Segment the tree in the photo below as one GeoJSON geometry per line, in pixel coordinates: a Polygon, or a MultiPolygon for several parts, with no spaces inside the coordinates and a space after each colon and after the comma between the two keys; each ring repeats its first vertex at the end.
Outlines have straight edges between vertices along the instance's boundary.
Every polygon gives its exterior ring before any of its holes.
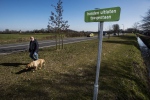
{"type": "Polygon", "coordinates": [[[117,33],[119,37],[119,34],[120,28],[118,24],[115,24],[112,26],[114,33],[117,33]]]}
{"type": "Polygon", "coordinates": [[[62,32],[68,29],[69,27],[68,23],[67,25],[68,21],[63,20],[63,8],[62,3],[64,3],[60,0],[58,0],[57,6],[52,5],[52,7],[56,8],[55,9],[56,13],[55,13],[51,11],[51,15],[49,19],[48,25],[48,29],[56,32],[56,50],[57,48],[57,42],[59,38],[59,50],[60,48],[60,37],[62,41],[62,49],[63,47],[63,35],[59,34],[62,32]]]}
{"type": "Polygon", "coordinates": [[[110,37],[111,32],[112,34],[112,26],[109,26],[108,29],[107,35],[108,33],[108,40],[110,37]]]}
{"type": "Polygon", "coordinates": [[[135,33],[136,33],[140,30],[138,29],[139,27],[139,23],[137,22],[135,22],[133,26],[134,32],[135,33]]]}
{"type": "Polygon", "coordinates": [[[143,30],[150,30],[150,9],[149,9],[146,14],[147,15],[143,17],[141,27],[143,30]]]}
{"type": "Polygon", "coordinates": [[[5,29],[5,33],[10,33],[9,29],[5,29]]]}

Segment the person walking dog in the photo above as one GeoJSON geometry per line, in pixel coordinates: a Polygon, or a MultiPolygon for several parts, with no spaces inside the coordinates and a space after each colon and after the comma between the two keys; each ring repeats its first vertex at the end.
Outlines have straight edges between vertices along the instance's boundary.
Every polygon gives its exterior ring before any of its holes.
{"type": "Polygon", "coordinates": [[[32,36],[31,35],[30,40],[29,49],[30,55],[29,55],[31,59],[35,60],[33,61],[38,60],[38,57],[39,45],[36,39],[32,36]]]}

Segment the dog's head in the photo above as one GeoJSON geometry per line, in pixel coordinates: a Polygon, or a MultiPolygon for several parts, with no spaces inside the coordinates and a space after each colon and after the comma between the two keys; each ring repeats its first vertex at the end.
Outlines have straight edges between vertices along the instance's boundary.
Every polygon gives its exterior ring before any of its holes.
{"type": "Polygon", "coordinates": [[[43,61],[44,62],[45,62],[44,58],[43,61]]]}
{"type": "Polygon", "coordinates": [[[26,65],[26,69],[28,69],[34,66],[32,66],[32,63],[31,63],[30,63],[26,65]]]}

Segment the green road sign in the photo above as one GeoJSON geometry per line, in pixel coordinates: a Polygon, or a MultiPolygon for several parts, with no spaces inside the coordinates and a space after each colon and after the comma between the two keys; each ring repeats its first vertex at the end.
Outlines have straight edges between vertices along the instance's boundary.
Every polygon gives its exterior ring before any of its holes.
{"type": "Polygon", "coordinates": [[[120,14],[121,8],[119,7],[114,7],[112,8],[108,8],[93,10],[85,11],[85,20],[84,18],[85,22],[99,22],[114,21],[118,21],[120,18],[120,14]]]}

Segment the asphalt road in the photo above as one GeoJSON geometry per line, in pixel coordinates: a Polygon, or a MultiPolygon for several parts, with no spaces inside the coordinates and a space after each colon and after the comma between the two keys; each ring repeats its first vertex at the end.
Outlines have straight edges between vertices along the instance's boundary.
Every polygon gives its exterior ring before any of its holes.
{"type": "MultiPolygon", "coordinates": [[[[9,54],[17,52],[24,51],[28,50],[29,46],[29,42],[25,42],[27,43],[18,43],[12,44],[0,45],[0,55],[2,55],[9,54]]],[[[66,44],[78,42],[90,40],[98,38],[96,37],[80,37],[78,38],[68,38],[64,39],[64,44],[66,44]]],[[[42,41],[38,41],[40,49],[41,48],[55,46],[56,45],[56,41],[54,40],[44,40],[42,41]]]]}

